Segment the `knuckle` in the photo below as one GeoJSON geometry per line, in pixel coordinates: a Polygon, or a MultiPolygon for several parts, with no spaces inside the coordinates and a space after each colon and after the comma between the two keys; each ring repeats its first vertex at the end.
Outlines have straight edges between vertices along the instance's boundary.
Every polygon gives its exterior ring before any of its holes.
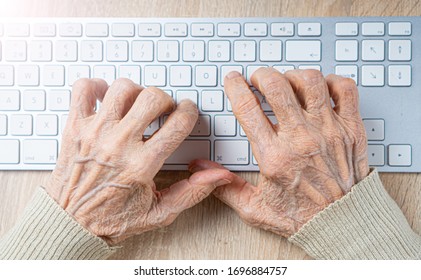
{"type": "Polygon", "coordinates": [[[139,90],[140,92],[140,86],[136,85],[134,82],[129,79],[125,78],[119,78],[113,82],[113,86],[118,87],[121,91],[125,92],[139,90]]]}
{"type": "Polygon", "coordinates": [[[253,95],[248,95],[248,96],[241,99],[236,105],[236,113],[240,116],[244,116],[250,114],[260,107],[260,106],[255,96],[253,95]]]}
{"type": "Polygon", "coordinates": [[[265,76],[262,80],[261,85],[265,92],[265,94],[273,94],[279,91],[287,81],[285,77],[281,74],[278,72],[271,72],[269,75],[265,76]]]}
{"type": "Polygon", "coordinates": [[[320,83],[324,81],[324,79],[323,75],[320,71],[313,69],[307,69],[302,71],[302,76],[307,85],[311,87],[320,83]]]}

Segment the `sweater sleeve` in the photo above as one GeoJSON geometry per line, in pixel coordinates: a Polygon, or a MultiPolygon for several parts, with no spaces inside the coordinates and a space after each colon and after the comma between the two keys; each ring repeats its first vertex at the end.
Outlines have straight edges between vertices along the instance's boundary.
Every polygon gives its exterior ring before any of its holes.
{"type": "Polygon", "coordinates": [[[410,227],[401,210],[384,189],[376,170],[374,170],[362,181],[354,186],[350,192],[342,198],[329,206],[304,225],[298,232],[289,238],[290,241],[302,248],[311,256],[317,259],[421,259],[421,236],[417,235],[410,227]]]}
{"type": "Polygon", "coordinates": [[[105,259],[115,252],[116,247],[109,247],[104,240],[92,234],[80,225],[47,194],[44,189],[38,188],[30,203],[17,223],[7,234],[0,239],[0,259],[105,259]]]}

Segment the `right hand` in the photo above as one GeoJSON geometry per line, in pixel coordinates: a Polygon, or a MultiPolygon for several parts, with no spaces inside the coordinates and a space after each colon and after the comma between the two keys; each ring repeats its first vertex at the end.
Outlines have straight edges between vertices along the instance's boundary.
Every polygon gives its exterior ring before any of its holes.
{"type": "MultiPolygon", "coordinates": [[[[225,79],[225,91],[231,102],[234,114],[247,135],[260,169],[260,177],[258,185],[254,186],[238,176],[229,184],[218,188],[213,193],[219,198],[237,211],[244,221],[254,226],[269,230],[285,237],[291,236],[320,211],[349,192],[352,186],[362,180],[369,173],[368,160],[366,152],[367,146],[365,131],[358,109],[358,94],[355,82],[332,74],[325,79],[319,71],[311,70],[297,70],[289,71],[284,75],[271,68],[262,68],[257,70],[251,78],[252,85],[261,92],[271,106],[278,121],[277,125],[272,124],[265,115],[257,98],[252,92],[243,77],[238,72],[231,72],[225,79]],[[332,109],[330,97],[336,106],[332,109]]],[[[226,170],[220,164],[203,160],[196,160],[190,166],[191,172],[202,172],[206,170],[226,170]]]]}

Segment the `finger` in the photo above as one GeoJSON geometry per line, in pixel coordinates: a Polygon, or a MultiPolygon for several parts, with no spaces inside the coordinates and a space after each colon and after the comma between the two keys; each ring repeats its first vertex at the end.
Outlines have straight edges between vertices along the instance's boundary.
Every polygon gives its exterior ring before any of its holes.
{"type": "Polygon", "coordinates": [[[145,130],[156,118],[157,118],[164,113],[170,112],[174,109],[175,105],[174,100],[167,94],[161,90],[155,87],[150,87],[143,90],[138,96],[132,107],[120,123],[121,127],[125,129],[130,129],[134,133],[140,136],[141,140],[145,130]]]}
{"type": "MultiPolygon", "coordinates": [[[[246,216],[247,214],[251,214],[250,202],[257,196],[258,190],[257,188],[236,174],[232,173],[234,175],[231,179],[231,183],[220,186],[215,189],[213,193],[215,196],[235,210],[241,217],[247,219],[246,216]]],[[[195,160],[190,163],[189,170],[192,172],[202,172],[205,170],[228,170],[220,164],[211,161],[205,160],[195,160]]]]}
{"type": "Polygon", "coordinates": [[[344,118],[360,118],[359,111],[359,105],[358,90],[354,81],[354,80],[331,74],[326,77],[326,81],[329,89],[329,93],[335,105],[334,110],[338,115],[344,118]]]}
{"type": "Polygon", "coordinates": [[[332,108],[330,102],[330,98],[328,88],[325,81],[324,77],[320,71],[309,69],[311,70],[299,70],[287,71],[285,75],[289,81],[294,91],[304,110],[313,115],[318,116],[322,114],[327,113],[331,114],[332,108]]]}
{"type": "Polygon", "coordinates": [[[369,172],[367,152],[367,141],[366,134],[359,111],[359,100],[358,91],[355,82],[351,79],[331,74],[326,79],[330,94],[335,104],[334,110],[341,118],[345,122],[347,127],[351,130],[349,135],[354,139],[353,156],[353,165],[355,172],[355,179],[357,183],[364,178],[369,172]]]}
{"type": "MultiPolygon", "coordinates": [[[[176,183],[170,187],[160,192],[160,199],[157,206],[157,211],[164,221],[164,225],[168,225],[170,223],[183,211],[194,206],[210,195],[215,188],[230,183],[233,179],[235,175],[227,170],[219,169],[213,170],[205,170],[195,173],[189,178],[176,183]]],[[[153,212],[151,216],[155,215],[153,212]]]]}
{"type": "Polygon", "coordinates": [[[225,92],[231,103],[234,114],[245,132],[250,142],[257,161],[261,158],[261,151],[269,146],[274,141],[272,141],[276,134],[271,123],[264,113],[256,96],[251,91],[247,83],[239,72],[231,72],[225,77],[224,84],[225,92]]]}
{"type": "Polygon", "coordinates": [[[162,127],[149,139],[144,144],[144,151],[150,155],[145,158],[154,158],[155,160],[151,164],[151,168],[158,172],[165,161],[179,146],[191,132],[198,118],[198,110],[196,105],[191,100],[183,100],[177,105],[176,109],[168,118],[162,127]]]}
{"type": "Polygon", "coordinates": [[[280,124],[285,124],[291,122],[295,123],[300,122],[300,123],[304,122],[303,117],[303,112],[301,107],[287,78],[276,70],[270,67],[263,67],[265,68],[260,68],[252,75],[251,80],[254,87],[262,93],[271,107],[280,124]]]}
{"type": "Polygon", "coordinates": [[[80,79],[75,82],[72,87],[72,95],[69,116],[71,118],[83,119],[95,114],[94,108],[95,110],[96,101],[98,100],[102,101],[108,88],[107,84],[104,80],[100,79],[80,79]]]}
{"type": "Polygon", "coordinates": [[[98,114],[98,119],[103,121],[104,120],[114,121],[115,120],[121,120],[126,114],[132,106],[135,101],[137,97],[143,89],[142,87],[132,82],[130,79],[120,78],[112,83],[105,96],[102,104],[98,114]]]}

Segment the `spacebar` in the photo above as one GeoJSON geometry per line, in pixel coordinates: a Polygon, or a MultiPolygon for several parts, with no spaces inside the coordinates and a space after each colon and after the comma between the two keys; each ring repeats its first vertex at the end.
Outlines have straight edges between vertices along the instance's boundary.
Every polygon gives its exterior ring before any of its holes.
{"type": "Polygon", "coordinates": [[[210,141],[206,140],[185,140],[170,157],[166,160],[165,164],[189,164],[191,160],[198,159],[210,159],[210,141]]]}

